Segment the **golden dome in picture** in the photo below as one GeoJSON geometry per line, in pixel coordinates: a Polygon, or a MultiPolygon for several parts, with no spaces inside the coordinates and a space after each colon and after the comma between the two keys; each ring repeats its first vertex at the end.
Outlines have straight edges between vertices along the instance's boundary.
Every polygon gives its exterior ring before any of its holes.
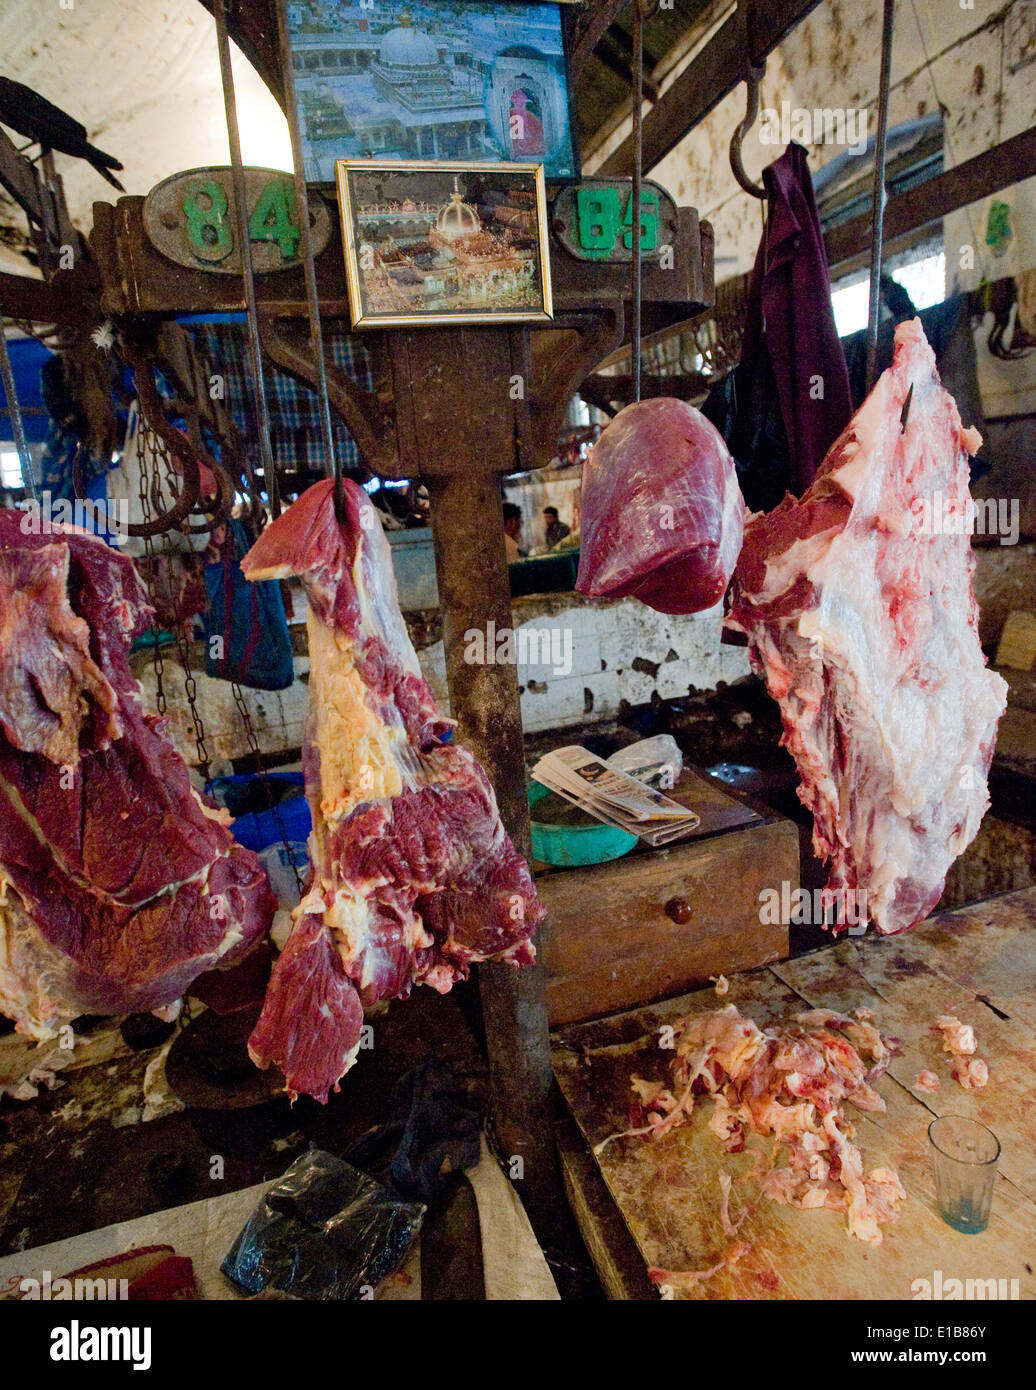
{"type": "Polygon", "coordinates": [[[455,180],[451,201],[440,210],[436,222],[436,230],[444,239],[452,241],[481,232],[481,223],[476,209],[464,201],[455,180]]]}

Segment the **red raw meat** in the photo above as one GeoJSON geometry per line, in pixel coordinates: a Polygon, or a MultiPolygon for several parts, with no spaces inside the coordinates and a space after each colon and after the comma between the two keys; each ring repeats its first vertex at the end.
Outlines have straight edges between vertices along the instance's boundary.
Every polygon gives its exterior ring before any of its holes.
{"type": "Polygon", "coordinates": [[[918,319],[897,326],[894,360],[826,457],[817,477],[800,502],[789,496],[771,513],[750,516],[735,581],[729,626],[748,635],[752,665],[782,709],[784,739],[799,768],[799,797],[814,814],[814,849],[831,865],[826,897],[839,914],[851,903],[885,933],[904,931],[925,917],[939,900],[949,866],[974,838],[989,802],[986,783],[999,718],[1006,705],[1006,684],[984,663],[971,578],[975,563],[965,525],[925,524],[925,516],[967,514],[969,459],[981,442],[976,431],[963,429],[955,403],[942,385],[918,319]]]}
{"type": "Polygon", "coordinates": [[[634,597],[662,613],[687,614],[713,607],[724,595],[742,544],[745,510],[733,460],[718,430],[696,409],[677,399],[657,398],[629,405],[611,421],[592,450],[583,470],[581,502],[581,551],[576,591],[594,597],[634,597]]]}
{"type": "Polygon", "coordinates": [[[222,813],[193,790],[186,765],[161,733],[160,721],[145,716],[129,663],[129,641],[149,624],[151,610],[132,562],[85,532],[56,530],[53,534],[23,534],[19,512],[0,510],[0,1007],[23,1032],[43,1041],[82,1013],[106,1015],[162,1008],[179,999],[198,976],[214,968],[230,971],[267,932],[276,904],[258,857],[234,843],[222,813]]]}
{"type": "Polygon", "coordinates": [[[311,874],[289,941],[275,965],[263,1012],[248,1044],[254,1061],[262,1068],[274,1063],[285,1073],[289,1092],[325,1099],[357,1057],[365,1006],[391,998],[406,998],[416,982],[447,992],[475,961],[490,959],[526,964],[535,959],[530,937],[545,914],[526,865],[503,830],[489,780],[468,749],[446,742],[452,725],[439,717],[399,610],[389,547],[374,509],[360,487],[345,483],[346,517],[341,527],[335,519],[331,482],[317,483],[265,531],[241,564],[249,580],[301,577],[309,601],[310,710],[303,756],[307,796],[312,811],[311,874]]]}

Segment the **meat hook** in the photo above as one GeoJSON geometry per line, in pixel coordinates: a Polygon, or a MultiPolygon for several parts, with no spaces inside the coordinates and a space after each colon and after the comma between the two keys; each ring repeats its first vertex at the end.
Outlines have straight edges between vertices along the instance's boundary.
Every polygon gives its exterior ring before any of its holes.
{"type": "Polygon", "coordinates": [[[749,64],[746,80],[747,96],[746,114],[735,130],[730,143],[730,160],[732,171],[738,183],[745,192],[758,199],[764,199],[768,196],[765,187],[755,183],[749,178],[744,166],[742,152],[743,139],[756,121],[759,111],[759,97],[761,80],[765,74],[766,66],[765,61],[762,65],[749,64]]]}

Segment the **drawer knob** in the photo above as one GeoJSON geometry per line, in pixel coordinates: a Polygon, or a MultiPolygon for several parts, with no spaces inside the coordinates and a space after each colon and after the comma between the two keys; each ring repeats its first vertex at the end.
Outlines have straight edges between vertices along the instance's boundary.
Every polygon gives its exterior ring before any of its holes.
{"type": "Polygon", "coordinates": [[[674,896],[665,904],[665,913],[675,924],[685,925],[691,921],[693,914],[690,905],[682,897],[674,896]]]}

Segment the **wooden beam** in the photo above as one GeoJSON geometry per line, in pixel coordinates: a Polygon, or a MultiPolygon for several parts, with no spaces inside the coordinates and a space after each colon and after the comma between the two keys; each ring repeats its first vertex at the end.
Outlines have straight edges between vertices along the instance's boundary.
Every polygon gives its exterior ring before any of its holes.
{"type": "Polygon", "coordinates": [[[628,0],[596,0],[579,20],[574,43],[571,48],[569,66],[571,83],[574,88],[598,42],[626,7],[628,0]]]}
{"type": "MultiPolygon", "coordinates": [[[[1036,174],[1036,131],[1034,127],[891,198],[886,207],[884,236],[888,243],[899,237],[1036,174]]],[[[865,254],[870,248],[870,212],[845,222],[831,231],[825,239],[829,266],[834,268],[865,254]]]]}
{"type": "Polygon", "coordinates": [[[33,166],[19,152],[5,132],[0,129],[0,182],[36,226],[44,225],[45,216],[36,175],[33,166]]]}
{"type": "MultiPolygon", "coordinates": [[[[284,107],[284,93],[275,5],[273,0],[227,0],[227,26],[230,36],[262,78],[280,105],[284,107]]],[[[200,0],[211,16],[213,9],[212,0],[200,0]]]]}
{"type": "MultiPolygon", "coordinates": [[[[608,31],[599,43],[594,56],[627,85],[631,86],[634,78],[631,56],[626,46],[614,40],[612,31],[608,31]]],[[[660,93],[658,85],[650,75],[656,61],[645,54],[643,84],[643,93],[646,100],[653,102],[657,101],[660,93]]]]}
{"type": "Polygon", "coordinates": [[[0,271],[0,312],[6,317],[45,325],[56,324],[84,328],[101,323],[101,316],[96,304],[96,295],[99,287],[96,267],[90,262],[82,261],[75,269],[59,272],[49,281],[0,271]]]}
{"type": "MultiPolygon", "coordinates": [[[[643,121],[643,167],[646,175],[746,76],[749,62],[761,63],[801,21],[815,9],[821,0],[741,0],[737,9],[669,87],[643,121]]],[[[601,176],[621,176],[633,173],[633,142],[631,133],[595,172],[601,176]]]]}

